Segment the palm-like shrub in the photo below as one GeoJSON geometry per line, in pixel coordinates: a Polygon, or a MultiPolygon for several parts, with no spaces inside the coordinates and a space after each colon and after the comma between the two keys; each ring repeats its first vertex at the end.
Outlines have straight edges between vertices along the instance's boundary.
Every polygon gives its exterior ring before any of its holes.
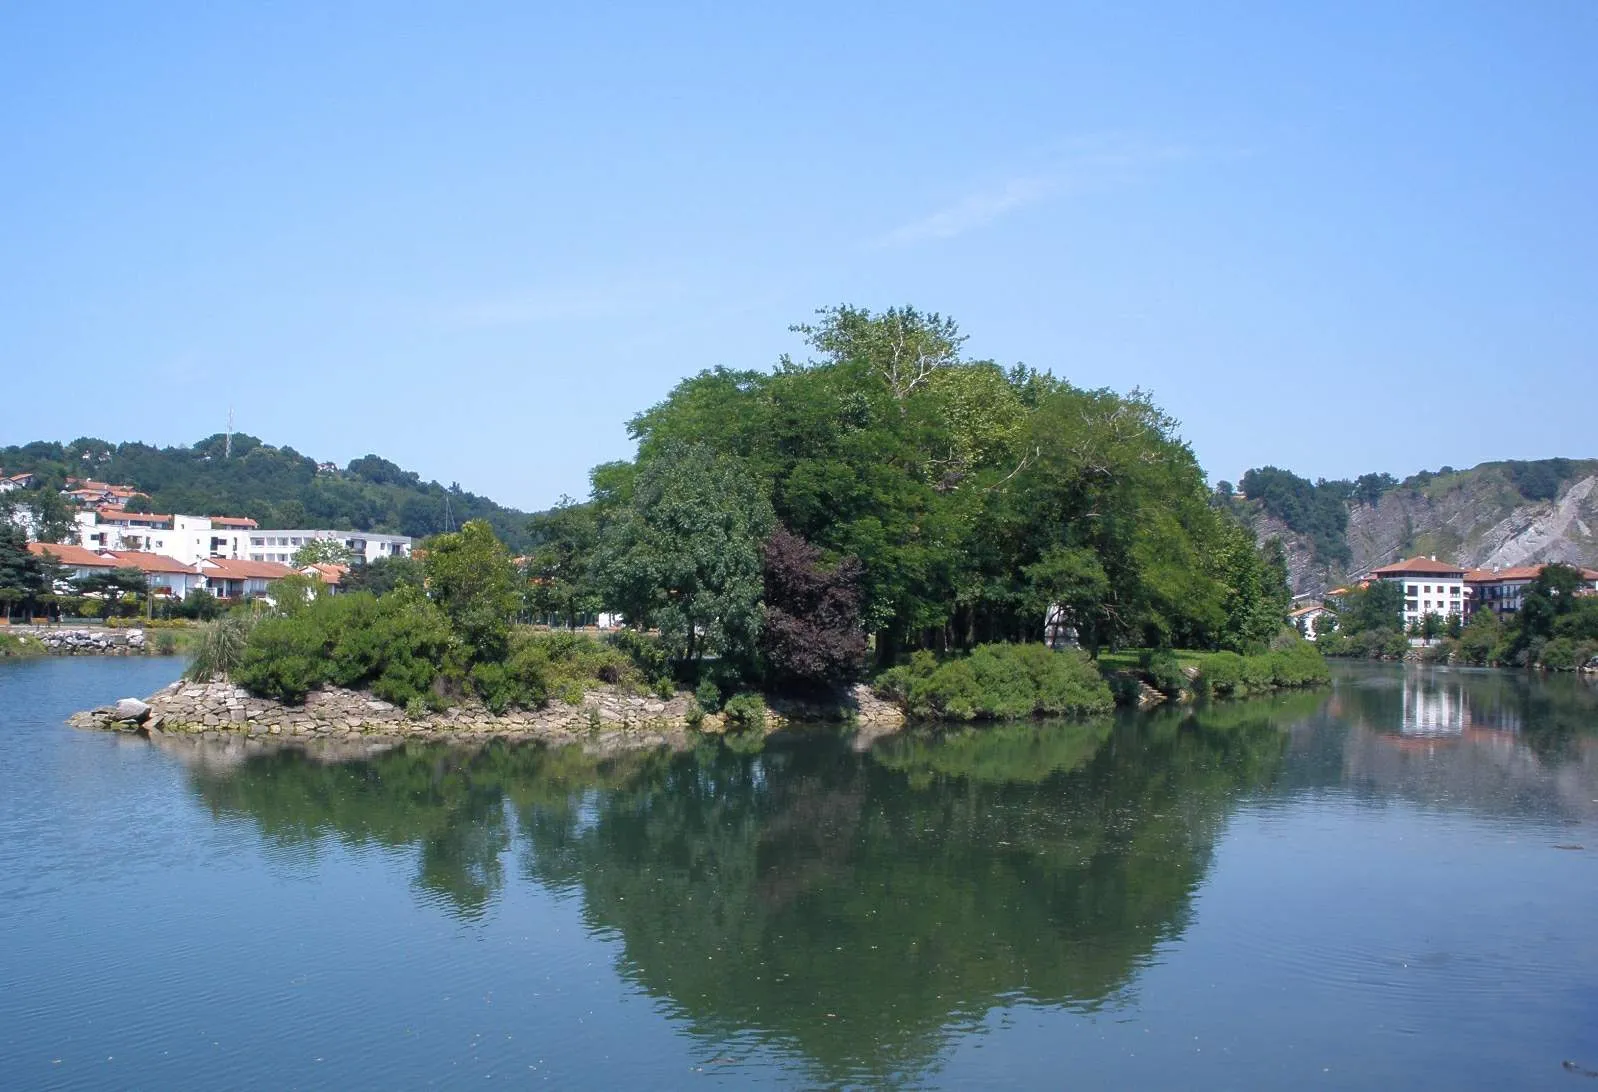
{"type": "Polygon", "coordinates": [[[184,676],[191,681],[206,682],[226,677],[235,671],[242,659],[257,618],[252,612],[241,608],[206,624],[201,630],[193,647],[192,657],[184,676]]]}

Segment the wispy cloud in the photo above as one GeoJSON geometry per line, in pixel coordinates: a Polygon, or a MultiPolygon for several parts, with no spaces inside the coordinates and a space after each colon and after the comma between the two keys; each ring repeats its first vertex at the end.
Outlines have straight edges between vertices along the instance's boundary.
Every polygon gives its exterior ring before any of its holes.
{"type": "Polygon", "coordinates": [[[984,226],[1011,212],[1041,200],[1059,187],[1058,180],[1042,177],[1022,177],[1013,179],[997,188],[972,194],[950,206],[889,232],[881,241],[884,246],[900,246],[930,240],[951,238],[984,226]]]}
{"type": "Polygon", "coordinates": [[[1074,141],[1047,169],[1023,174],[971,194],[938,211],[894,229],[876,241],[879,246],[893,247],[951,238],[985,227],[998,219],[1070,189],[1084,189],[1129,182],[1158,165],[1190,156],[1190,149],[1118,138],[1074,141]]]}

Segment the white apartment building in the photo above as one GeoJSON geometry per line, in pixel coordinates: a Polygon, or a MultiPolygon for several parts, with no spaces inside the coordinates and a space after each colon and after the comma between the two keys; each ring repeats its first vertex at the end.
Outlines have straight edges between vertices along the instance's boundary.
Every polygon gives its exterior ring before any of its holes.
{"type": "Polygon", "coordinates": [[[76,518],[79,542],[84,548],[96,550],[153,552],[175,558],[189,566],[206,557],[243,558],[248,535],[257,526],[254,520],[231,517],[206,517],[128,512],[118,509],[102,508],[77,513],[76,518]]]}
{"type": "Polygon", "coordinates": [[[1370,578],[1401,583],[1404,592],[1403,621],[1405,628],[1433,613],[1443,620],[1454,614],[1463,619],[1469,611],[1464,567],[1452,563],[1440,562],[1434,557],[1417,557],[1372,570],[1370,578]]]}
{"type": "Polygon", "coordinates": [[[412,539],[405,536],[332,529],[296,530],[260,529],[254,520],[241,518],[132,513],[117,509],[104,508],[77,513],[77,539],[82,548],[97,551],[133,551],[163,554],[191,566],[210,558],[290,564],[295,551],[309,541],[332,540],[343,544],[357,563],[374,561],[382,557],[410,556],[412,539]]]}
{"type": "Polygon", "coordinates": [[[296,551],[308,543],[319,541],[334,541],[344,546],[355,563],[370,563],[386,557],[409,557],[411,552],[412,539],[406,536],[368,532],[315,529],[260,529],[249,533],[247,549],[243,556],[248,560],[291,564],[296,551]]]}

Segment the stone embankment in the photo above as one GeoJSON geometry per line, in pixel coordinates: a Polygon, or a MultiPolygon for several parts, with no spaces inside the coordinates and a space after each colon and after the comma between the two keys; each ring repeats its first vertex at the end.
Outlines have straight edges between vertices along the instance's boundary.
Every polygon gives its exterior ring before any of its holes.
{"type": "Polygon", "coordinates": [[[132,655],[145,654],[151,650],[151,644],[145,631],[139,628],[120,629],[100,628],[62,628],[39,626],[9,626],[3,631],[24,642],[37,642],[46,653],[61,655],[132,655]]]}
{"type": "MultiPolygon", "coordinates": [[[[293,706],[253,696],[228,682],[198,683],[178,681],[143,701],[127,698],[114,705],[76,714],[69,721],[76,727],[140,732],[156,737],[248,738],[289,743],[356,741],[371,744],[391,744],[411,740],[452,740],[525,739],[556,743],[577,743],[599,751],[657,747],[687,747],[696,733],[717,734],[726,730],[721,716],[690,718],[691,698],[684,693],[667,700],[606,688],[588,692],[579,706],[555,702],[540,710],[512,710],[497,714],[472,701],[416,717],[365,692],[331,689],[312,692],[302,705],[293,706]]],[[[897,707],[874,697],[864,686],[857,687],[844,708],[790,706],[767,712],[767,735],[806,721],[835,720],[848,716],[868,739],[897,729],[904,721],[897,707]]]]}

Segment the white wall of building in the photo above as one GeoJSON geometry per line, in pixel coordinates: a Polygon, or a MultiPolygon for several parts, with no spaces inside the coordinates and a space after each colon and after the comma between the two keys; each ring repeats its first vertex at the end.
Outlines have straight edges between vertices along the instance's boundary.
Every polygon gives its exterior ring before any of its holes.
{"type": "Polygon", "coordinates": [[[171,528],[120,527],[116,522],[104,521],[93,511],[77,513],[78,544],[92,550],[138,550],[160,553],[190,565],[208,557],[292,563],[293,554],[309,541],[332,540],[343,544],[355,559],[369,563],[384,557],[410,556],[412,540],[405,536],[333,529],[241,529],[214,526],[210,517],[173,515],[171,528]]]}
{"type": "Polygon", "coordinates": [[[1451,576],[1404,574],[1383,577],[1383,579],[1401,583],[1404,593],[1403,621],[1406,629],[1415,622],[1422,621],[1427,614],[1434,614],[1444,619],[1453,614],[1465,617],[1467,594],[1463,575],[1451,576]]]}
{"type": "Polygon", "coordinates": [[[346,547],[353,559],[370,563],[385,557],[410,556],[412,540],[405,536],[365,532],[322,529],[262,529],[247,533],[246,560],[269,561],[292,564],[294,553],[308,543],[318,541],[335,541],[346,547]]]}

